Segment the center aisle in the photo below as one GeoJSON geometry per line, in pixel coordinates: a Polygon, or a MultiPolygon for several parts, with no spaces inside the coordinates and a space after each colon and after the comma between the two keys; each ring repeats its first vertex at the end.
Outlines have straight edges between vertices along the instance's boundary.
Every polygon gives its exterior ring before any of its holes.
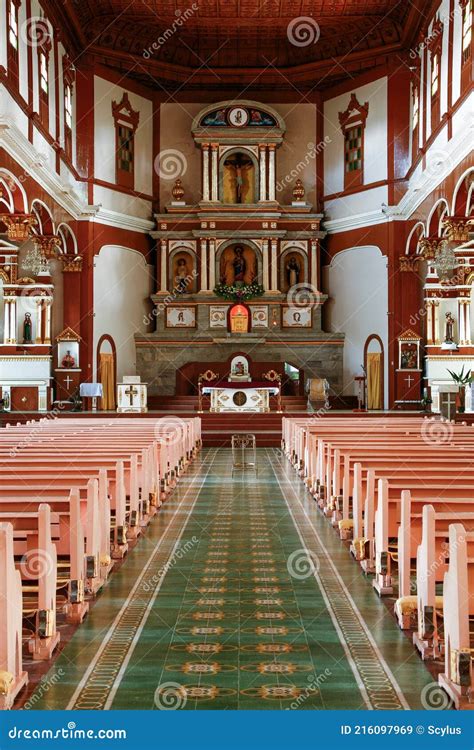
{"type": "Polygon", "coordinates": [[[258,451],[259,473],[231,477],[231,451],[211,449],[202,453],[119,572],[115,574],[87,619],[58,658],[47,680],[49,686],[33,708],[120,709],[180,708],[185,709],[393,709],[422,708],[421,692],[432,680],[429,673],[332,530],[319,513],[280,451],[265,448],[258,451]]]}

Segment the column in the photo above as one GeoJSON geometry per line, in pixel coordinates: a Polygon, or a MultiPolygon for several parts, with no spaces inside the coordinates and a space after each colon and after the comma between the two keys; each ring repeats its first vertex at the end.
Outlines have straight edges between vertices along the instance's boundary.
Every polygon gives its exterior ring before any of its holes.
{"type": "Polygon", "coordinates": [[[260,153],[260,196],[259,201],[266,201],[267,197],[266,184],[266,145],[259,145],[260,153]]]}
{"type": "Polygon", "coordinates": [[[271,291],[278,291],[277,272],[277,251],[278,241],[276,238],[272,238],[271,241],[271,291]]]}
{"type": "Polygon", "coordinates": [[[208,291],[207,280],[207,239],[201,239],[201,253],[200,276],[200,293],[205,293],[208,291]]]}
{"type": "Polygon", "coordinates": [[[51,341],[51,301],[45,301],[45,337],[44,342],[49,344],[51,341]]]}
{"type": "Polygon", "coordinates": [[[160,294],[167,294],[167,239],[161,239],[160,246],[160,294]]]}
{"type": "Polygon", "coordinates": [[[427,299],[426,304],[426,311],[427,317],[426,332],[427,344],[433,344],[433,306],[431,301],[427,299]]]}
{"type": "Polygon", "coordinates": [[[269,201],[275,201],[275,185],[276,181],[275,170],[275,145],[271,144],[269,147],[269,177],[268,181],[269,193],[269,201]]]}
{"type": "Polygon", "coordinates": [[[10,300],[7,296],[4,299],[4,344],[10,344],[10,300]]]}
{"type": "Polygon", "coordinates": [[[440,343],[439,317],[439,302],[435,301],[433,304],[434,324],[434,343],[439,346],[440,343]]]}
{"type": "Polygon", "coordinates": [[[213,290],[215,286],[215,266],[216,244],[216,239],[210,239],[209,243],[209,289],[213,290]]]}
{"type": "Polygon", "coordinates": [[[318,240],[311,240],[311,277],[310,282],[315,292],[318,288],[318,259],[317,254],[318,240]]]}
{"type": "Polygon", "coordinates": [[[203,201],[210,201],[209,182],[209,144],[202,144],[202,152],[203,160],[202,158],[203,180],[203,201]]]}
{"type": "Polygon", "coordinates": [[[465,337],[466,345],[471,346],[471,332],[470,309],[470,299],[466,299],[465,306],[465,337]]]}
{"type": "Polygon", "coordinates": [[[10,301],[10,339],[11,343],[16,343],[17,339],[16,313],[16,298],[12,297],[10,301]]]}
{"type": "Polygon", "coordinates": [[[218,200],[218,144],[214,143],[215,144],[211,144],[212,153],[211,172],[211,192],[212,190],[211,199],[212,201],[217,202],[218,200]]]}
{"type": "Polygon", "coordinates": [[[269,240],[265,238],[262,243],[262,249],[263,271],[263,285],[265,292],[269,292],[269,255],[268,248],[269,240]]]}
{"type": "Polygon", "coordinates": [[[465,343],[465,328],[464,307],[463,300],[458,300],[458,324],[459,330],[458,334],[459,338],[459,344],[462,345],[465,343]]]}

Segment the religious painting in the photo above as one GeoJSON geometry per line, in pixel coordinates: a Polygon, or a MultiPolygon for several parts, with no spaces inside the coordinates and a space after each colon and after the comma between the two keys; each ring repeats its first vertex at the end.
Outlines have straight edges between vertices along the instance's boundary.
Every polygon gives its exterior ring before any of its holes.
{"type": "Polygon", "coordinates": [[[228,306],[221,305],[219,306],[211,306],[209,312],[209,324],[210,328],[227,328],[227,316],[228,306]]]}
{"type": "Polygon", "coordinates": [[[247,333],[249,330],[250,317],[248,308],[244,305],[240,304],[232,305],[229,315],[230,331],[232,333],[247,333]]]}
{"type": "Polygon", "coordinates": [[[217,127],[226,125],[226,109],[220,109],[206,115],[202,120],[201,125],[205,127],[217,127]]]}
{"type": "Polygon", "coordinates": [[[259,126],[276,127],[277,123],[274,117],[263,111],[255,109],[250,109],[250,117],[249,126],[259,126]]]}
{"type": "Polygon", "coordinates": [[[263,306],[251,306],[252,324],[252,328],[268,328],[268,306],[263,305],[263,306]]]}
{"type": "Polygon", "coordinates": [[[166,328],[196,328],[196,306],[176,307],[167,306],[166,311],[166,328]]]}
{"type": "Polygon", "coordinates": [[[250,284],[257,278],[257,258],[254,250],[246,245],[240,245],[236,244],[225,249],[221,255],[219,272],[221,284],[241,286],[246,284],[250,284]]]}
{"type": "Polygon", "coordinates": [[[299,284],[304,283],[305,279],[304,266],[304,260],[302,255],[296,251],[287,253],[284,258],[283,271],[283,278],[282,291],[287,292],[293,287],[299,284]]]}
{"type": "Polygon", "coordinates": [[[411,343],[403,342],[401,344],[401,348],[400,365],[401,369],[418,369],[418,348],[415,343],[411,343]]]}
{"type": "Polygon", "coordinates": [[[312,307],[284,306],[282,309],[282,328],[312,328],[312,307]]]}
{"type": "Polygon", "coordinates": [[[196,290],[196,275],[194,256],[185,250],[176,252],[172,259],[172,288],[178,295],[193,294],[196,290]]]}
{"type": "Polygon", "coordinates": [[[248,154],[239,152],[224,158],[222,170],[222,197],[224,203],[233,204],[255,204],[255,164],[248,154]]]}

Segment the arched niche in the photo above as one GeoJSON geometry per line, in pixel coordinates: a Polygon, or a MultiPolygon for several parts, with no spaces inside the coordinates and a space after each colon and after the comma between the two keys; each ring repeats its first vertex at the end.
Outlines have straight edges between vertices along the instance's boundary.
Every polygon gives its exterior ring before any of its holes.
{"type": "Polygon", "coordinates": [[[222,203],[234,205],[246,205],[255,204],[258,200],[258,177],[259,173],[257,161],[254,155],[249,149],[240,146],[228,150],[221,156],[219,164],[219,198],[222,203]]]}
{"type": "Polygon", "coordinates": [[[366,340],[364,347],[364,366],[367,377],[367,407],[370,411],[371,409],[380,410],[384,408],[384,349],[383,342],[378,334],[372,333],[366,340]]]}
{"type": "Polygon", "coordinates": [[[193,250],[184,246],[175,248],[170,254],[169,261],[169,289],[173,289],[179,294],[194,294],[197,289],[197,273],[198,269],[196,256],[193,250]]]}
{"type": "Polygon", "coordinates": [[[38,235],[55,235],[55,226],[53,216],[51,211],[45,203],[39,199],[34,199],[31,206],[31,210],[36,218],[38,223],[33,229],[34,233],[38,235]]]}
{"type": "Polygon", "coordinates": [[[449,212],[448,203],[445,198],[440,198],[434,205],[429,213],[426,225],[426,236],[430,237],[437,236],[442,236],[443,226],[442,228],[442,223],[445,217],[449,212]]]}
{"type": "Polygon", "coordinates": [[[239,254],[238,248],[242,248],[242,255],[245,265],[243,277],[245,283],[250,283],[254,280],[261,283],[262,267],[262,258],[259,248],[252,242],[248,240],[228,240],[220,246],[216,255],[216,277],[222,283],[231,284],[235,282],[236,274],[236,268],[234,264],[238,260],[239,254]]]}
{"type": "Polygon", "coordinates": [[[104,359],[101,355],[107,355],[112,357],[112,373],[113,381],[112,385],[113,399],[113,404],[104,404],[104,399],[101,398],[100,409],[115,410],[115,398],[117,383],[117,354],[115,341],[111,335],[107,334],[103,334],[98,341],[96,351],[97,373],[97,382],[104,384],[104,378],[103,363],[104,359]]]}
{"type": "Polygon", "coordinates": [[[237,302],[229,307],[228,312],[228,331],[235,334],[248,333],[251,331],[251,312],[249,307],[243,302],[237,302]]]}
{"type": "Polygon", "coordinates": [[[291,287],[297,284],[306,283],[308,280],[308,261],[307,254],[299,248],[295,247],[289,247],[282,253],[280,261],[280,283],[279,287],[282,292],[287,293],[291,287]]]}
{"type": "Polygon", "coordinates": [[[472,200],[472,196],[474,183],[474,167],[471,167],[462,174],[456,185],[453,194],[451,214],[455,216],[468,216],[470,213],[470,204],[472,200]]]}
{"type": "Polygon", "coordinates": [[[77,255],[77,240],[75,235],[73,231],[69,225],[63,222],[59,224],[57,228],[57,232],[61,240],[61,245],[59,249],[61,253],[69,255],[77,255]]]}
{"type": "Polygon", "coordinates": [[[26,192],[21,182],[13,173],[6,169],[0,167],[0,213],[28,213],[28,201],[26,192]]]}

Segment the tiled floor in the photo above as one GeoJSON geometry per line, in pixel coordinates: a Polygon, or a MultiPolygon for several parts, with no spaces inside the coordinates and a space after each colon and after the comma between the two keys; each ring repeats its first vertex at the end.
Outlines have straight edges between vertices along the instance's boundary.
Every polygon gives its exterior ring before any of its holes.
{"type": "Polygon", "coordinates": [[[422,708],[421,691],[433,679],[326,521],[320,515],[284,457],[275,449],[260,449],[258,459],[259,473],[231,476],[231,453],[225,449],[209,449],[196,461],[119,572],[114,575],[88,617],[61,654],[38,692],[34,708],[149,709],[178,707],[182,709],[306,709],[422,708]]]}

